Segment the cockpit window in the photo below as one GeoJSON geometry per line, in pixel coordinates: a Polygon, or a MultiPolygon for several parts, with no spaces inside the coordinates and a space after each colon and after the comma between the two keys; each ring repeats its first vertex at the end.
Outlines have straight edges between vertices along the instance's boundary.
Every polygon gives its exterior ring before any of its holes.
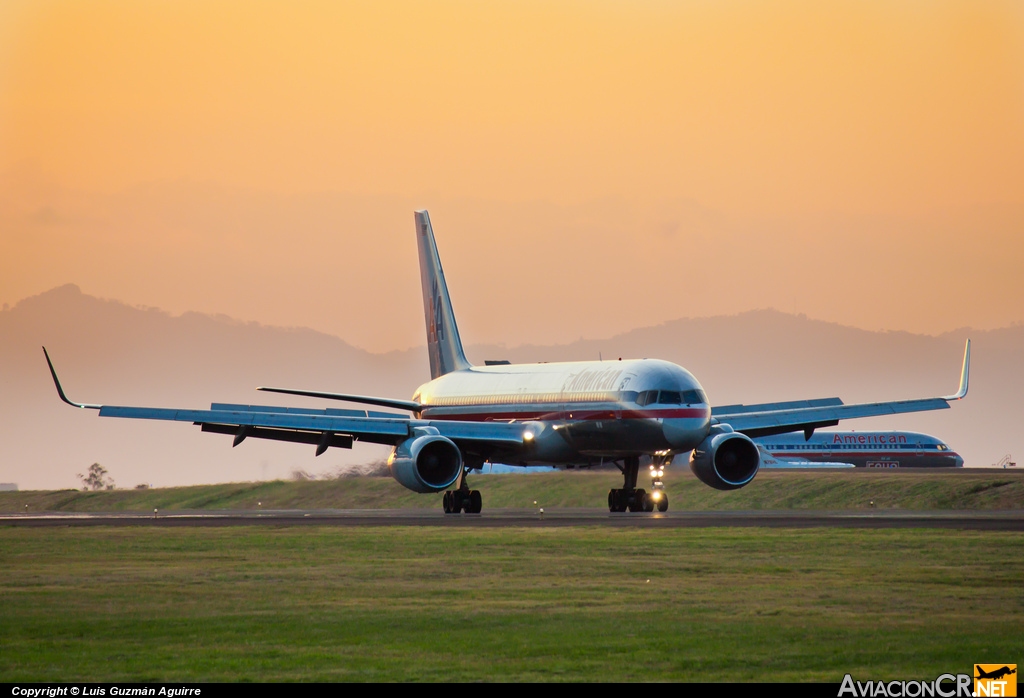
{"type": "Polygon", "coordinates": [[[649,390],[636,393],[636,403],[641,406],[657,403],[670,405],[707,403],[707,398],[702,390],[671,391],[665,390],[660,391],[654,390],[649,390]]]}
{"type": "Polygon", "coordinates": [[[702,390],[687,390],[682,393],[684,403],[688,404],[703,403],[707,403],[707,399],[702,390]]]}
{"type": "Polygon", "coordinates": [[[681,393],[678,391],[666,391],[664,390],[659,393],[658,404],[668,404],[677,405],[682,403],[681,393]]]}
{"type": "Polygon", "coordinates": [[[658,391],[654,390],[647,390],[639,393],[636,401],[638,405],[645,406],[655,401],[656,403],[658,391]]]}

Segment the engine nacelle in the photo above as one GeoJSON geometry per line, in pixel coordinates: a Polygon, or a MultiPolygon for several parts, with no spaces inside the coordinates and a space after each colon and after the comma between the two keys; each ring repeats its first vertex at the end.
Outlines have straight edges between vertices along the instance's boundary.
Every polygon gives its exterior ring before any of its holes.
{"type": "Polygon", "coordinates": [[[691,452],[690,467],[693,473],[704,483],[718,490],[732,490],[745,486],[754,478],[760,466],[760,454],[755,444],[747,436],[716,426],[705,440],[691,452]]]}
{"type": "Polygon", "coordinates": [[[408,439],[395,447],[388,459],[388,467],[392,477],[405,487],[419,493],[429,493],[445,490],[455,483],[462,471],[463,463],[461,451],[450,439],[437,434],[426,433],[408,439]]]}

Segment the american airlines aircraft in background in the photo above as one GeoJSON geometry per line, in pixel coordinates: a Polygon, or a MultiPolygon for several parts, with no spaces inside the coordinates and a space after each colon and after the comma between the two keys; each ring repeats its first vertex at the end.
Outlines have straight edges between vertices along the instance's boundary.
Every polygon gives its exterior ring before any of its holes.
{"type": "Polygon", "coordinates": [[[822,431],[814,434],[808,439],[792,435],[777,435],[755,439],[771,456],[782,462],[797,460],[816,462],[844,462],[858,467],[877,468],[924,468],[963,467],[963,458],[934,436],[912,432],[844,432],[822,431]]]}
{"type": "Polygon", "coordinates": [[[208,411],[75,403],[66,397],[49,356],[45,355],[60,398],[75,407],[98,410],[99,416],[190,422],[209,432],[233,435],[235,447],[248,437],[312,444],[318,456],[331,447],[351,448],[355,439],[394,447],[387,464],[393,477],[405,487],[422,494],[444,491],[443,506],[445,513],[480,513],[482,506],[481,492],[468,488],[467,474],[489,462],[523,465],[590,465],[611,461],[623,472],[623,487],[608,491],[609,511],[652,511],[656,502],[637,484],[640,456],[649,455],[659,464],[667,464],[674,454],[691,451],[690,467],[701,481],[723,491],[742,487],[754,480],[762,461],[753,437],[800,432],[809,439],[816,429],[835,425],[844,419],[949,408],[949,401],[962,399],[968,391],[970,340],[966,344],[958,392],[944,397],[847,405],[837,398],[712,407],[698,379],[677,364],[651,359],[510,365],[502,361],[474,367],[465,357],[427,210],[415,212],[415,218],[431,378],[407,400],[306,390],[263,387],[259,390],[402,410],[413,415],[346,409],[318,409],[213,403],[208,411]]]}

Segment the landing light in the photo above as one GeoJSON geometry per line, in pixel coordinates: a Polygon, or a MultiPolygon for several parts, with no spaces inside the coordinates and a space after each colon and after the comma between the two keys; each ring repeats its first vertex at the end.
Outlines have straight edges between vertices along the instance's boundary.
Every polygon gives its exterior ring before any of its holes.
{"type": "Polygon", "coordinates": [[[528,431],[524,431],[523,436],[524,441],[528,442],[533,440],[535,437],[534,432],[526,430],[528,431]]]}
{"type": "Polygon", "coordinates": [[[657,491],[653,491],[651,494],[652,499],[656,501],[660,500],[662,496],[661,492],[657,491]]]}

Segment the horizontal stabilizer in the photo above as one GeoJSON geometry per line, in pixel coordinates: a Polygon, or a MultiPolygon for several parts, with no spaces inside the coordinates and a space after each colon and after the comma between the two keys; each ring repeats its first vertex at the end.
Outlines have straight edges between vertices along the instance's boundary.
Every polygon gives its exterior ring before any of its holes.
{"type": "Polygon", "coordinates": [[[381,406],[418,412],[424,407],[418,402],[380,397],[332,393],[325,392],[267,387],[258,387],[257,390],[268,392],[342,401],[381,406]]]}

